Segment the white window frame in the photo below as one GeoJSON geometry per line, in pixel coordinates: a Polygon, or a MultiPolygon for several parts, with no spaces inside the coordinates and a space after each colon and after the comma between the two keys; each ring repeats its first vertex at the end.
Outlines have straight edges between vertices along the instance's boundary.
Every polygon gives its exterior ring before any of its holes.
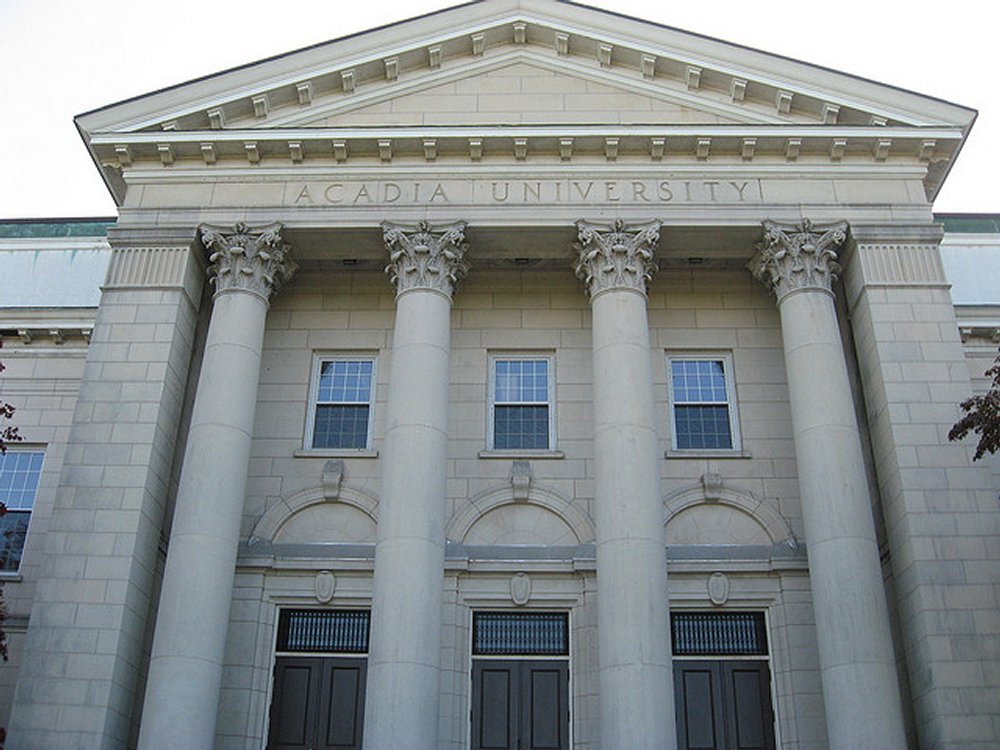
{"type": "MultiPolygon", "coordinates": [[[[306,425],[303,446],[304,451],[316,453],[345,453],[350,454],[371,451],[372,446],[377,380],[377,357],[375,353],[367,352],[316,352],[313,357],[312,370],[307,408],[306,425]],[[361,447],[313,447],[316,416],[317,411],[321,371],[323,363],[333,361],[356,362],[372,362],[372,376],[368,403],[368,421],[365,445],[361,447]]],[[[347,405],[352,404],[359,405],[365,402],[322,402],[325,403],[347,405]]]]}
{"type": "Polygon", "coordinates": [[[521,352],[494,352],[489,354],[488,392],[487,397],[488,405],[487,450],[506,454],[547,454],[557,451],[555,388],[555,353],[521,352]],[[548,406],[548,445],[543,448],[495,448],[496,380],[497,363],[505,361],[543,361],[547,363],[547,402],[535,401],[503,402],[499,405],[548,406]]]}
{"type": "Polygon", "coordinates": [[[30,502],[30,507],[18,507],[12,504],[11,498],[0,495],[0,502],[7,504],[7,513],[28,513],[28,524],[25,530],[24,542],[21,547],[19,560],[17,568],[6,570],[0,570],[0,578],[18,577],[20,573],[20,566],[25,551],[32,518],[42,486],[42,480],[45,463],[46,446],[28,445],[20,445],[14,446],[8,445],[5,456],[8,457],[26,454],[37,454],[41,456],[41,465],[39,469],[39,478],[30,502]]]}
{"type": "MultiPolygon", "coordinates": [[[[687,455],[692,454],[717,454],[738,455],[742,453],[742,442],[738,414],[732,352],[703,352],[667,352],[666,359],[667,393],[669,409],[671,444],[671,452],[687,455]],[[726,392],[726,400],[732,445],[728,447],[702,448],[678,448],[677,426],[672,363],[676,361],[718,361],[723,363],[726,392]]],[[[722,402],[698,402],[688,401],[679,405],[722,405],[722,402]]]]}

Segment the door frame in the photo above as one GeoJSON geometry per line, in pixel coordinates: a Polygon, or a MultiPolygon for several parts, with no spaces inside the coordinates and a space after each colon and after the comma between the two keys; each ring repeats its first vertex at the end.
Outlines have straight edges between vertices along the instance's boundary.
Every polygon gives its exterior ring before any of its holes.
{"type": "Polygon", "coordinates": [[[749,661],[766,662],[769,673],[769,689],[773,719],[773,734],[776,748],[782,748],[781,731],[779,716],[779,704],[777,700],[774,658],[775,654],[773,631],[771,624],[771,605],[755,607],[751,606],[719,607],[715,605],[704,606],[701,602],[686,601],[680,606],[671,606],[668,613],[703,612],[715,609],[721,612],[731,612],[762,613],[764,618],[764,629],[767,636],[767,655],[735,656],[683,656],[671,655],[671,664],[681,661],[749,661]]]}
{"type": "Polygon", "coordinates": [[[534,661],[565,662],[567,666],[568,747],[572,750],[574,746],[574,678],[573,674],[574,644],[573,630],[574,612],[572,607],[508,607],[486,606],[478,607],[468,606],[466,611],[467,633],[466,653],[468,658],[466,702],[467,710],[467,717],[464,746],[466,750],[472,750],[473,708],[473,661],[534,661]],[[534,614],[556,612],[567,615],[567,655],[554,656],[492,655],[473,655],[473,616],[475,612],[496,612],[534,614]]]}

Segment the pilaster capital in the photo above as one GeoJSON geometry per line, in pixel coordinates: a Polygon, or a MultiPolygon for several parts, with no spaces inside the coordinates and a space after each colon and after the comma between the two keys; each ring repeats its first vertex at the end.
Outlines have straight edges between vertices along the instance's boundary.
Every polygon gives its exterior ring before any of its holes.
{"type": "Polygon", "coordinates": [[[291,277],[297,266],[288,256],[291,247],[282,241],[282,224],[276,222],[268,225],[251,227],[241,221],[232,226],[202,225],[199,230],[202,242],[209,251],[209,275],[216,288],[216,294],[231,290],[243,290],[257,295],[268,301],[281,285],[291,277]]]}
{"type": "Polygon", "coordinates": [[[573,246],[577,253],[574,269],[578,277],[584,282],[592,299],[602,292],[615,289],[637,291],[642,294],[646,293],[647,285],[658,268],[653,258],[654,250],[659,238],[660,222],[654,221],[642,224],[628,225],[620,218],[610,225],[589,223],[583,220],[576,222],[578,240],[573,246]]]}
{"type": "Polygon", "coordinates": [[[818,225],[806,219],[800,224],[781,224],[770,221],[763,221],[764,237],[758,247],[758,251],[748,265],[753,275],[773,292],[779,302],[791,292],[802,290],[832,291],[832,283],[841,269],[837,261],[837,251],[847,239],[848,222],[818,225]]]}
{"type": "Polygon", "coordinates": [[[386,221],[381,223],[384,242],[389,253],[389,262],[385,269],[397,291],[397,295],[413,289],[422,289],[440,292],[450,298],[458,281],[467,273],[469,266],[463,259],[468,247],[465,242],[464,231],[467,225],[464,221],[443,225],[432,225],[426,221],[421,221],[414,225],[397,224],[386,221]]]}

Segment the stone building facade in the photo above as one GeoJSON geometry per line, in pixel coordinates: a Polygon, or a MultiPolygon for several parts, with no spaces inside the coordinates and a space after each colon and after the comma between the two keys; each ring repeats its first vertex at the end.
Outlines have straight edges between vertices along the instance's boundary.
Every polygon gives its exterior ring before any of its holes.
{"type": "Polygon", "coordinates": [[[975,118],[972,109],[566,1],[483,0],[249,65],[84,114],[76,122],[120,207],[116,220],[0,224],[0,260],[23,279],[2,310],[4,390],[29,441],[6,455],[2,474],[21,498],[7,518],[6,584],[13,658],[0,680],[12,747],[21,748],[521,748],[632,750],[671,748],[995,748],[1000,740],[999,471],[945,438],[961,400],[980,387],[1000,326],[997,217],[934,217],[932,203],[975,118]]]}

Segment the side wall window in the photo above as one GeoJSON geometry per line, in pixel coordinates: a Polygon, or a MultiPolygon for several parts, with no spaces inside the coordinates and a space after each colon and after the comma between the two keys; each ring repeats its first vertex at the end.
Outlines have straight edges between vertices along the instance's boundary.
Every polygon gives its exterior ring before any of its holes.
{"type": "Polygon", "coordinates": [[[5,504],[7,511],[0,519],[0,572],[17,572],[19,568],[30,519],[36,496],[44,457],[44,451],[17,450],[9,448],[5,454],[0,455],[0,502],[5,504]]]}
{"type": "Polygon", "coordinates": [[[490,359],[490,402],[488,448],[495,450],[524,450],[543,451],[555,449],[553,361],[552,356],[498,355],[490,359]]]}
{"type": "Polygon", "coordinates": [[[732,358],[730,354],[696,355],[668,355],[667,360],[672,442],[673,450],[739,450],[740,442],[735,400],[735,388],[732,375],[732,358]]]}
{"type": "Polygon", "coordinates": [[[375,358],[371,356],[341,356],[321,355],[316,357],[313,372],[305,448],[317,449],[363,450],[371,447],[372,413],[373,394],[375,379],[375,358]]]}

